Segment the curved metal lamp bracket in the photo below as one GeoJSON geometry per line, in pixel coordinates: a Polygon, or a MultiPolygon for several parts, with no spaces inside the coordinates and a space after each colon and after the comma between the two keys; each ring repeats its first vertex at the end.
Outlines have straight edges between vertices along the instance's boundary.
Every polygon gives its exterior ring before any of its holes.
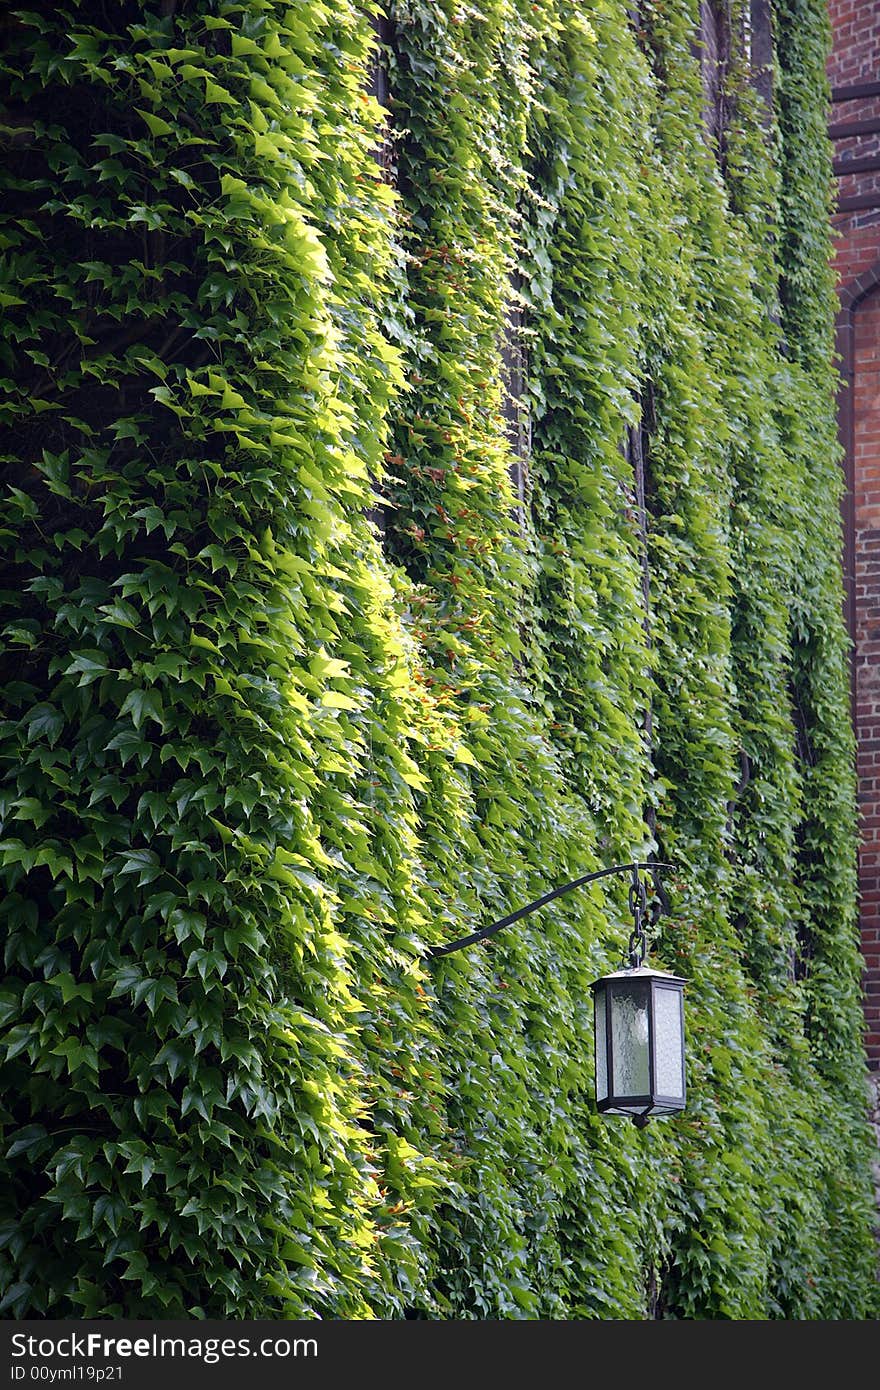
{"type": "Polygon", "coordinates": [[[674,867],[666,863],[656,861],[620,864],[589,873],[551,890],[536,900],[462,938],[445,945],[435,947],[427,952],[428,958],[439,958],[484,940],[536,911],[550,902],[578,888],[612,875],[631,872],[630,907],[636,923],[631,935],[625,964],[637,966],[644,960],[646,941],[642,921],[647,902],[647,893],[639,871],[650,871],[655,895],[650,914],[650,925],[654,926],[661,916],[669,911],[669,901],[661,881],[660,872],[674,867]]]}

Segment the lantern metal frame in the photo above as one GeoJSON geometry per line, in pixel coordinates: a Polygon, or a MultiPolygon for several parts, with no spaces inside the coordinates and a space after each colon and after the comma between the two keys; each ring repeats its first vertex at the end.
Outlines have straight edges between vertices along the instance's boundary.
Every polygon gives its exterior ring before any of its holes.
{"type": "Polygon", "coordinates": [[[651,1118],[667,1116],[686,1108],[686,1068],[684,1042],[683,991],[686,981],[681,977],[639,965],[627,967],[600,978],[592,984],[596,1046],[596,1103],[598,1112],[628,1116],[639,1129],[645,1127],[651,1118]],[[615,1004],[628,997],[644,1005],[647,1023],[646,1054],[648,1074],[648,1090],[644,1093],[616,1093],[615,1047],[612,1034],[615,1004]],[[675,1095],[658,1092],[656,1006],[658,994],[675,994],[678,1001],[678,1029],[682,1041],[680,1064],[680,1089],[675,1095]],[[604,1065],[606,1094],[600,1098],[599,1036],[600,1032],[599,1000],[601,996],[604,1026],[604,1065]]]}
{"type": "Polygon", "coordinates": [[[673,866],[660,861],[634,861],[597,870],[550,890],[539,898],[498,920],[448,944],[434,947],[428,953],[429,958],[441,958],[488,938],[559,897],[585,885],[613,875],[630,873],[629,904],[634,923],[624,960],[620,969],[593,982],[594,1018],[598,1020],[597,1003],[601,992],[605,1016],[605,1058],[607,1093],[600,1101],[598,1093],[598,1022],[596,1036],[596,1104],[600,1113],[629,1115],[638,1128],[644,1127],[652,1116],[668,1115],[686,1108],[686,1070],[683,1001],[684,978],[644,966],[647,947],[645,917],[648,912],[647,891],[640,871],[651,873],[654,895],[649,915],[652,928],[669,909],[669,902],[660,875],[673,866]],[[628,990],[632,996],[639,988],[646,1000],[647,1028],[648,1094],[614,1094],[612,1019],[612,1004],[628,990]],[[656,1093],[657,1069],[655,1004],[659,991],[675,992],[679,1000],[679,1034],[681,1041],[681,1095],[668,1095],[656,1093]]]}

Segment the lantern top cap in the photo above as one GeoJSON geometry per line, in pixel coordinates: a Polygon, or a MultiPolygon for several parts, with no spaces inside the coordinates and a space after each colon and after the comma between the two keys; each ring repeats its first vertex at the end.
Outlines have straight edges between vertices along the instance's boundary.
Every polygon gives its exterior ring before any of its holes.
{"type": "Polygon", "coordinates": [[[610,980],[624,980],[648,978],[655,978],[677,984],[687,984],[686,979],[668,972],[658,970],[642,965],[643,966],[622,968],[604,975],[600,979],[593,982],[590,988],[595,989],[610,980]]]}

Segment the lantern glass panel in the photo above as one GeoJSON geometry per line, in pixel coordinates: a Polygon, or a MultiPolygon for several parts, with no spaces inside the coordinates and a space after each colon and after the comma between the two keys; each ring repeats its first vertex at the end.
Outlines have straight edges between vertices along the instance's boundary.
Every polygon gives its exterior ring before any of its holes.
{"type": "Polygon", "coordinates": [[[607,1042],[606,1029],[606,989],[601,989],[596,992],[595,1003],[595,1055],[596,1077],[596,1095],[597,1101],[606,1100],[608,1093],[607,1042]]]}
{"type": "Polygon", "coordinates": [[[682,1011],[682,997],[680,989],[655,987],[653,1002],[654,1006],[655,1090],[658,1095],[677,1098],[683,1098],[682,1011]]]}
{"type": "Polygon", "coordinates": [[[644,988],[637,991],[614,988],[611,999],[613,1094],[618,1097],[646,1095],[650,1093],[648,993],[644,988]]]}

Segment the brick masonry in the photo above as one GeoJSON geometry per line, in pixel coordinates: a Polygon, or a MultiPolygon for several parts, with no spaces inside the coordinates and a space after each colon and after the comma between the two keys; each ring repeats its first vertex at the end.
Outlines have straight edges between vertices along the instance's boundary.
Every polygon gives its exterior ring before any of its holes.
{"type": "MultiPolygon", "coordinates": [[[[880,174],[880,170],[838,176],[839,197],[877,193],[878,207],[835,215],[836,265],[841,305],[839,340],[845,385],[841,395],[841,435],[848,454],[847,563],[850,626],[855,645],[854,672],[854,711],[858,743],[859,806],[861,831],[859,864],[861,937],[865,962],[864,982],[867,1050],[875,1087],[880,1080],[880,174]]],[[[880,81],[880,0],[828,0],[834,39],[828,74],[833,88],[880,81]]],[[[832,124],[880,116],[880,96],[833,102],[832,124]]],[[[837,161],[875,156],[880,164],[880,135],[837,138],[834,153],[837,161]]]]}
{"type": "Polygon", "coordinates": [[[877,1202],[877,1219],[875,1225],[875,1233],[880,1243],[880,1073],[874,1072],[871,1077],[869,1094],[870,1098],[870,1115],[878,1143],[878,1153],[873,1165],[874,1183],[877,1202]]]}

